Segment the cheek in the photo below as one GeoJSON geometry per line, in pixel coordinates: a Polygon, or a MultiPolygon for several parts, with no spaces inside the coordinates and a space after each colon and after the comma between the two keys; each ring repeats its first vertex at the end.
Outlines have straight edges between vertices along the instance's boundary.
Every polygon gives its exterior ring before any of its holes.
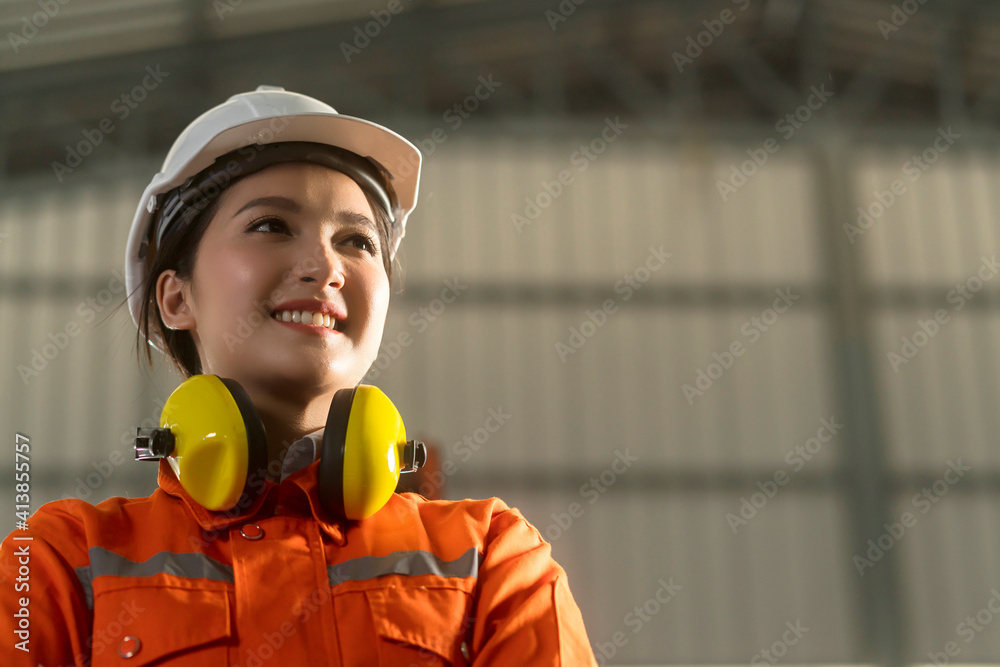
{"type": "Polygon", "coordinates": [[[388,279],[383,271],[376,272],[372,271],[364,275],[358,296],[365,302],[364,308],[366,308],[367,328],[373,336],[380,339],[380,335],[385,323],[389,300],[389,290],[388,279]]]}
{"type": "Polygon", "coordinates": [[[382,272],[373,287],[372,297],[373,299],[373,310],[376,323],[380,332],[385,323],[389,303],[390,289],[386,275],[382,272]]]}
{"type": "Polygon", "coordinates": [[[207,253],[199,257],[201,273],[198,277],[196,300],[204,317],[212,318],[240,309],[253,293],[252,288],[259,273],[253,269],[257,263],[252,256],[230,250],[220,250],[215,252],[207,253]]]}

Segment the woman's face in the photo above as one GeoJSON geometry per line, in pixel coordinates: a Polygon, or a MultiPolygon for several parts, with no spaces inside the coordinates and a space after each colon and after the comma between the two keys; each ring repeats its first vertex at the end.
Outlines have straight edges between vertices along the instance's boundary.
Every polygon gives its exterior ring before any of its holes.
{"type": "Polygon", "coordinates": [[[384,267],[372,210],[360,187],[347,175],[312,163],[277,164],[240,180],[223,193],[218,211],[208,225],[198,248],[191,281],[179,281],[171,270],[159,276],[157,296],[166,325],[191,331],[202,361],[203,372],[236,379],[241,384],[297,393],[325,393],[357,384],[374,361],[381,341],[389,299],[389,282],[384,267]],[[336,323],[328,326],[280,321],[284,310],[329,314],[336,323]]]}

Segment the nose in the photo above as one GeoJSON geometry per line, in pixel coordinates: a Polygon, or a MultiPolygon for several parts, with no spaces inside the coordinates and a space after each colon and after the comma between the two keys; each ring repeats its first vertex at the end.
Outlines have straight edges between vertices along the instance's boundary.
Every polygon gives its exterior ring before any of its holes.
{"type": "Polygon", "coordinates": [[[325,244],[321,243],[314,246],[313,252],[297,261],[293,273],[298,280],[308,283],[320,283],[324,289],[327,285],[339,290],[344,284],[344,277],[343,264],[338,254],[330,247],[325,244]]]}

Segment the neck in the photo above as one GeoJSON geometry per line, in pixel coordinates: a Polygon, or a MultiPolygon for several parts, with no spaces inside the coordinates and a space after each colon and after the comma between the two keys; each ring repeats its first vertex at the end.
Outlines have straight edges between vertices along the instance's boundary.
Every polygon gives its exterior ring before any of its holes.
{"type": "Polygon", "coordinates": [[[305,436],[325,426],[334,393],[317,395],[304,401],[299,397],[291,397],[286,394],[253,392],[248,389],[265,429],[267,437],[268,478],[275,481],[279,479],[285,453],[290,445],[305,436]]]}

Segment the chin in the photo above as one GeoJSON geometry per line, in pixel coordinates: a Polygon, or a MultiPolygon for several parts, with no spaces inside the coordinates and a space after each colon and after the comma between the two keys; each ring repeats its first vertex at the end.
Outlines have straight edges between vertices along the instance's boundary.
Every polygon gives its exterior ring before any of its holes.
{"type": "Polygon", "coordinates": [[[323,392],[355,385],[363,378],[365,371],[358,368],[357,362],[344,363],[344,360],[328,359],[309,362],[278,364],[270,369],[284,380],[294,382],[300,386],[312,386],[323,392]]]}

